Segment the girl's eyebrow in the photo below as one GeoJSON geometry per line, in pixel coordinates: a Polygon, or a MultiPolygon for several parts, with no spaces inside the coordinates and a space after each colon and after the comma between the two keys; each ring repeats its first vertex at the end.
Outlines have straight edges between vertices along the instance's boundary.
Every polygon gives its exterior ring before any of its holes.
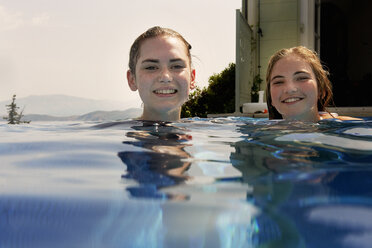
{"type": "Polygon", "coordinates": [[[146,59],[141,62],[142,64],[145,63],[157,63],[160,61],[156,59],[146,59]]]}
{"type": "Polygon", "coordinates": [[[271,80],[271,81],[278,78],[283,78],[285,77],[281,75],[278,75],[274,76],[271,80]]]}
{"type": "MultiPolygon", "coordinates": [[[[297,71],[292,75],[297,75],[303,73],[309,75],[310,75],[310,73],[306,71],[297,71]]],[[[272,81],[278,78],[283,78],[285,77],[281,75],[278,75],[274,76],[272,79],[271,77],[271,81],[272,81]]]]}
{"type": "Polygon", "coordinates": [[[182,62],[185,61],[179,58],[174,58],[176,59],[170,59],[170,62],[182,62]]]}
{"type": "MultiPolygon", "coordinates": [[[[145,63],[159,63],[159,60],[157,59],[146,59],[141,62],[142,64],[145,63]]],[[[185,61],[179,58],[174,58],[176,59],[170,59],[169,62],[182,62],[185,61]]]]}
{"type": "Polygon", "coordinates": [[[310,75],[310,73],[306,71],[297,71],[292,75],[295,75],[303,73],[310,75]]]}

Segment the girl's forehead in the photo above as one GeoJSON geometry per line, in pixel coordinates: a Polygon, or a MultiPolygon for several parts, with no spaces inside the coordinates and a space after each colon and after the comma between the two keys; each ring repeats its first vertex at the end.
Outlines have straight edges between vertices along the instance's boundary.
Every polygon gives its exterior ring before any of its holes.
{"type": "Polygon", "coordinates": [[[307,61],[303,58],[298,55],[294,54],[289,54],[285,56],[278,61],[282,60],[283,62],[283,60],[299,63],[304,64],[302,63],[307,63],[307,61]]]}
{"type": "Polygon", "coordinates": [[[313,72],[312,68],[310,63],[303,58],[295,54],[290,54],[283,57],[276,62],[273,68],[273,71],[289,70],[294,69],[305,69],[309,71],[309,72],[313,72]]]}
{"type": "Polygon", "coordinates": [[[165,35],[149,38],[143,41],[140,47],[139,52],[139,58],[141,57],[152,56],[160,56],[174,53],[178,55],[179,56],[184,56],[188,57],[188,50],[184,42],[179,38],[173,36],[165,35]]]}

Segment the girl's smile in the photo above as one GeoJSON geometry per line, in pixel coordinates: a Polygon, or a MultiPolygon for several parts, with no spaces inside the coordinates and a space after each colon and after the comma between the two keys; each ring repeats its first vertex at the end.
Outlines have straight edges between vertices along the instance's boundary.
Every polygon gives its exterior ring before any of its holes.
{"type": "Polygon", "coordinates": [[[297,102],[303,100],[301,99],[305,99],[301,97],[291,97],[289,98],[288,98],[282,101],[282,103],[292,104],[297,103],[297,102]]]}
{"type": "Polygon", "coordinates": [[[160,97],[170,97],[177,93],[177,89],[169,88],[164,88],[160,89],[157,89],[152,92],[160,97]]]}

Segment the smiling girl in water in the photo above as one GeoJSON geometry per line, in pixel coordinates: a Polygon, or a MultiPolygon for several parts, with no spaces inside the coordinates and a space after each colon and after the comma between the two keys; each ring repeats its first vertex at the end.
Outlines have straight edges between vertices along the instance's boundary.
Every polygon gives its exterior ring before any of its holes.
{"type": "Polygon", "coordinates": [[[140,119],[154,121],[177,121],[180,119],[181,107],[187,101],[190,90],[194,88],[195,84],[195,71],[191,66],[191,56],[190,52],[191,46],[180,34],[173,30],[159,27],[154,27],[149,29],[138,37],[133,44],[130,51],[129,66],[127,73],[127,78],[129,86],[132,91],[138,90],[143,103],[143,113],[140,119]]]}
{"type": "Polygon", "coordinates": [[[299,120],[303,121],[316,122],[322,119],[331,118],[337,118],[343,120],[356,119],[351,117],[341,116],[337,116],[337,114],[330,114],[326,109],[332,100],[332,85],[328,78],[328,72],[324,70],[316,53],[302,46],[279,50],[270,59],[266,76],[266,97],[269,115],[269,119],[276,119],[299,120]]]}

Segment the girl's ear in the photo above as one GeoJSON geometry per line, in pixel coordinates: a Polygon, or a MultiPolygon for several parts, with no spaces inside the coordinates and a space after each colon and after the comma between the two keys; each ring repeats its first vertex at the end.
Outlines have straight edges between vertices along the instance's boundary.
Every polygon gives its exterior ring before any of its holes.
{"type": "Polygon", "coordinates": [[[190,88],[191,90],[195,88],[196,87],[195,82],[195,76],[196,78],[195,74],[196,76],[195,71],[195,69],[192,69],[191,73],[191,77],[190,88]]]}
{"type": "Polygon", "coordinates": [[[127,73],[127,78],[128,84],[130,88],[132,91],[136,91],[138,89],[136,83],[135,79],[135,75],[130,71],[132,70],[128,70],[127,73]]]}

